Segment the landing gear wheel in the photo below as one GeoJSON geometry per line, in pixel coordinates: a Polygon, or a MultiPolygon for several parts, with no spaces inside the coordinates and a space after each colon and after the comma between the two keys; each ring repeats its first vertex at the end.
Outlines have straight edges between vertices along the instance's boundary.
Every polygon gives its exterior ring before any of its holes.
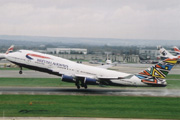
{"type": "Polygon", "coordinates": [[[19,74],[22,74],[22,71],[20,69],[19,74]]]}
{"type": "Polygon", "coordinates": [[[80,86],[78,84],[77,89],[80,89],[80,86]]]}
{"type": "Polygon", "coordinates": [[[22,71],[22,67],[20,67],[19,75],[20,74],[24,73],[22,71]]]}
{"type": "Polygon", "coordinates": [[[79,80],[76,80],[75,86],[76,84],[77,89],[80,89],[79,80]]]}
{"type": "Polygon", "coordinates": [[[84,85],[84,88],[87,89],[87,85],[84,85]]]}

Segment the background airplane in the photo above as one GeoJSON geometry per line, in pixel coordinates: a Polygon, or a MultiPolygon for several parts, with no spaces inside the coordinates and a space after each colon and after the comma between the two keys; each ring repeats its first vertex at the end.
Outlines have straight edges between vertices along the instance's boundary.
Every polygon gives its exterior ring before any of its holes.
{"type": "MultiPolygon", "coordinates": [[[[173,47],[175,52],[178,53],[176,56],[167,51],[166,49],[161,46],[159,46],[157,47],[160,53],[160,57],[164,59],[170,58],[180,58],[180,54],[179,56],[180,52],[180,51],[177,47],[173,47]]],[[[179,60],[180,59],[178,59],[178,60],[179,60]]]]}
{"type": "Polygon", "coordinates": [[[180,55],[180,49],[179,51],[178,47],[175,46],[173,47],[174,51],[178,54],[176,55],[180,55]]]}
{"type": "Polygon", "coordinates": [[[75,83],[78,89],[81,87],[87,88],[87,85],[103,85],[122,86],[154,86],[159,87],[166,86],[166,82],[165,78],[169,72],[176,63],[177,62],[177,58],[170,58],[166,59],[151,67],[139,73],[135,74],[131,74],[120,72],[105,69],[86,65],[81,64],[68,60],[58,57],[50,55],[32,51],[28,50],[18,50],[20,51],[12,52],[8,52],[8,54],[4,54],[4,57],[9,61],[19,66],[21,68],[20,69],[19,73],[22,74],[22,67],[28,68],[30,69],[48,73],[60,76],[62,81],[75,83]]]}
{"type": "Polygon", "coordinates": [[[159,51],[161,59],[174,58],[175,56],[170,53],[164,48],[161,46],[157,46],[157,48],[159,51]]]}
{"type": "Polygon", "coordinates": [[[5,59],[5,54],[7,54],[11,52],[13,52],[14,46],[15,45],[11,45],[6,52],[7,53],[0,53],[0,59],[5,59]]]}

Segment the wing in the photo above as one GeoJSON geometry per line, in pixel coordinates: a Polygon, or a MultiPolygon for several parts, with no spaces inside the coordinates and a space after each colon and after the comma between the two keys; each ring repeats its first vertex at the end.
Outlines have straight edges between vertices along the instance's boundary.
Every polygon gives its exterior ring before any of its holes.
{"type": "Polygon", "coordinates": [[[98,66],[96,67],[107,69],[113,67],[113,65],[100,65],[102,66],[98,66]]]}
{"type": "Polygon", "coordinates": [[[113,82],[116,81],[122,81],[122,84],[124,80],[125,81],[124,79],[128,79],[126,78],[130,75],[129,74],[126,76],[116,76],[112,77],[114,76],[110,77],[106,76],[101,77],[103,76],[99,76],[84,74],[74,73],[74,70],[73,72],[69,71],[68,72],[66,71],[60,71],[60,69],[57,68],[51,69],[52,72],[57,73],[61,76],[62,81],[67,82],[75,83],[75,84],[79,90],[80,86],[85,88],[86,90],[88,84],[89,85],[101,85],[99,86],[106,85],[113,85],[113,82]]]}
{"type": "Polygon", "coordinates": [[[114,63],[102,65],[101,66],[97,66],[97,67],[107,69],[117,65],[117,62],[114,62],[114,63]]]}

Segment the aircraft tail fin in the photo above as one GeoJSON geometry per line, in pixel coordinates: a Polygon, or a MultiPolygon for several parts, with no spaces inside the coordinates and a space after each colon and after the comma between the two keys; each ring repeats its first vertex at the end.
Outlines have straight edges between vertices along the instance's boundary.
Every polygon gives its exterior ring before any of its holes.
{"type": "Polygon", "coordinates": [[[13,52],[14,46],[15,45],[11,45],[6,52],[6,54],[13,52]]]}
{"type": "Polygon", "coordinates": [[[177,62],[177,58],[178,60],[177,56],[176,58],[168,58],[160,62],[155,65],[151,66],[151,67],[143,71],[136,75],[137,77],[141,79],[141,82],[154,86],[166,86],[166,81],[165,79],[168,74],[173,67],[177,62]]]}
{"type": "Polygon", "coordinates": [[[170,53],[165,49],[161,46],[158,46],[157,49],[158,49],[160,53],[160,57],[169,58],[174,58],[175,56],[170,53]]]}
{"type": "Polygon", "coordinates": [[[178,47],[174,46],[173,48],[176,53],[180,54],[180,49],[179,51],[178,47]]]}

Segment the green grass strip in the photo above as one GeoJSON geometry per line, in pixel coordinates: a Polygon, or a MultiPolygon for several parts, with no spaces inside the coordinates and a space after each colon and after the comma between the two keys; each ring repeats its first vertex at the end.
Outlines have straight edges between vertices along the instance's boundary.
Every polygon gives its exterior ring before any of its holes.
{"type": "MultiPolygon", "coordinates": [[[[11,67],[8,67],[4,68],[0,68],[0,70],[20,70],[20,68],[18,67],[13,68],[11,67]]],[[[23,70],[30,70],[27,68],[23,68],[23,70]]]]}
{"type": "Polygon", "coordinates": [[[114,96],[74,96],[64,95],[60,96],[52,95],[37,95],[39,96],[33,95],[0,95],[0,116],[3,117],[3,112],[5,117],[88,117],[123,118],[140,118],[163,119],[180,119],[180,98],[170,97],[136,97],[114,96]]]}
{"type": "Polygon", "coordinates": [[[180,74],[169,74],[171,75],[167,75],[166,79],[179,79],[180,81],[180,74]]]}
{"type": "Polygon", "coordinates": [[[167,81],[167,85],[166,88],[173,89],[180,89],[180,80],[165,80],[167,81]]]}
{"type": "Polygon", "coordinates": [[[60,78],[0,78],[0,86],[15,86],[30,87],[57,87],[72,86],[76,86],[72,83],[62,82],[60,78]]]}

